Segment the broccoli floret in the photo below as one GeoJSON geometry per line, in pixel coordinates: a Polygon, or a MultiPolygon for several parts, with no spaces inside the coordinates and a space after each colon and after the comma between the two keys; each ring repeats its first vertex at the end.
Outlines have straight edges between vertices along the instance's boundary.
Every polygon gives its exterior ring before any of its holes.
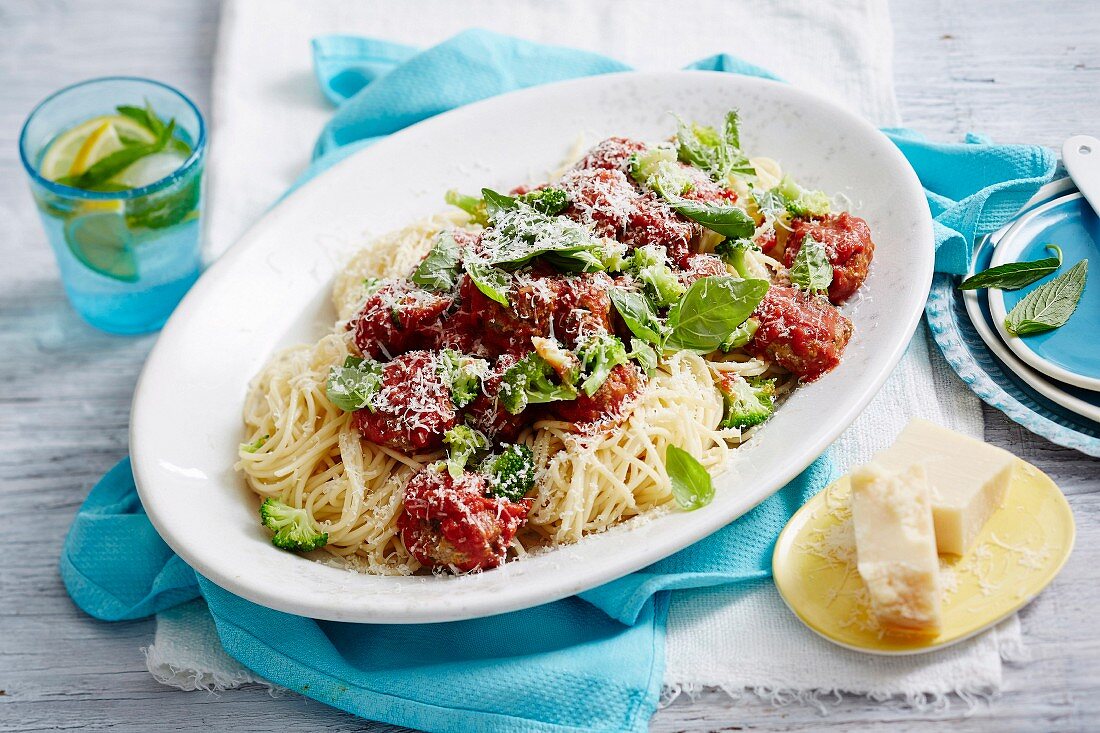
{"type": "Polygon", "coordinates": [[[669,150],[659,148],[631,157],[631,175],[641,185],[657,193],[666,199],[671,200],[681,197],[692,190],[693,182],[686,169],[676,162],[675,153],[669,150]]]}
{"type": "Polygon", "coordinates": [[[298,552],[308,552],[324,546],[328,541],[328,533],[321,531],[305,509],[292,507],[276,499],[266,498],[260,508],[260,514],[263,525],[274,533],[271,543],[282,549],[298,552]]]}
{"type": "Polygon", "coordinates": [[[591,396],[601,387],[615,366],[626,363],[629,358],[625,347],[619,337],[603,332],[592,335],[579,344],[576,353],[584,379],[580,386],[586,395],[591,396]]]}
{"type": "Polygon", "coordinates": [[[724,352],[728,352],[733,349],[742,347],[748,344],[752,339],[760,324],[759,320],[755,318],[749,318],[734,330],[720,346],[720,349],[724,352]]]}
{"type": "Polygon", "coordinates": [[[499,397],[505,408],[512,414],[519,414],[530,404],[576,399],[577,395],[576,388],[570,383],[555,383],[552,379],[557,376],[555,371],[538,353],[532,352],[506,370],[502,376],[499,397]]]}
{"type": "Polygon", "coordinates": [[[470,215],[472,221],[483,226],[487,226],[489,219],[484,199],[464,194],[454,190],[450,190],[445,193],[445,203],[458,207],[470,215]]]}
{"type": "Polygon", "coordinates": [[[488,439],[483,433],[466,425],[459,425],[443,433],[443,439],[448,451],[448,458],[446,462],[447,470],[453,478],[460,478],[467,463],[479,452],[487,449],[491,446],[488,439]]]}
{"type": "Polygon", "coordinates": [[[723,395],[725,404],[724,415],[719,427],[726,428],[747,428],[762,424],[773,414],[775,402],[775,379],[752,378],[747,380],[739,376],[731,375],[717,380],[716,384],[723,395]]]}
{"type": "Polygon", "coordinates": [[[657,307],[666,307],[677,301],[682,296],[686,289],[679,281],[667,264],[667,256],[665,248],[659,245],[646,245],[635,250],[627,268],[643,285],[657,307]]]}
{"type": "Polygon", "coordinates": [[[533,453],[525,444],[507,445],[501,453],[488,456],[481,465],[479,470],[488,478],[490,493],[494,496],[515,501],[521,500],[534,485],[535,479],[535,469],[533,453]]]}
{"type": "Polygon", "coordinates": [[[517,196],[516,200],[530,206],[541,213],[550,216],[554,216],[565,210],[570,204],[568,196],[564,190],[551,188],[543,188],[517,196]]]}
{"type": "Polygon", "coordinates": [[[718,244],[714,251],[726,264],[734,268],[741,278],[750,278],[754,276],[751,272],[746,261],[747,252],[759,249],[750,239],[731,239],[727,238],[718,244]]]}
{"type": "Polygon", "coordinates": [[[808,190],[804,189],[788,176],[784,176],[778,185],[773,190],[785,199],[787,211],[793,216],[800,217],[823,216],[829,213],[831,204],[829,197],[823,191],[808,190]]]}
{"type": "Polygon", "coordinates": [[[602,263],[604,267],[605,271],[613,273],[621,272],[629,266],[631,259],[625,255],[628,249],[626,244],[613,240],[609,239],[604,241],[603,248],[602,263]]]}
{"type": "Polygon", "coordinates": [[[270,435],[266,434],[261,436],[254,441],[246,444],[242,443],[240,447],[241,451],[252,454],[256,453],[261,448],[262,448],[270,437],[270,435]]]}
{"type": "Polygon", "coordinates": [[[482,359],[466,355],[451,349],[444,349],[440,363],[440,373],[444,382],[450,385],[451,396],[455,405],[460,408],[464,407],[474,400],[479,394],[482,379],[487,375],[489,367],[488,362],[482,359]]]}

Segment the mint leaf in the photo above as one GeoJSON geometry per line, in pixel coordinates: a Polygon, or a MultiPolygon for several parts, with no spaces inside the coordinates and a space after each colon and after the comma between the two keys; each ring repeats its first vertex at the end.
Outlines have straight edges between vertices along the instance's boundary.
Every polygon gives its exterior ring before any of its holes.
{"type": "Polygon", "coordinates": [[[670,482],[672,494],[680,507],[688,511],[696,510],[710,503],[714,495],[714,489],[711,478],[705,467],[689,453],[673,445],[666,447],[665,466],[670,482]]]}
{"type": "Polygon", "coordinates": [[[81,174],[74,176],[67,176],[58,180],[60,184],[90,190],[105,183],[141,158],[157,153],[164,149],[171,139],[175,129],[175,123],[173,119],[161,131],[154,143],[130,145],[106,156],[92,165],[81,174]]]}
{"type": "Polygon", "coordinates": [[[1065,324],[1073,313],[1085,287],[1087,276],[1087,260],[1082,260],[1060,276],[1030,292],[1014,306],[1005,319],[1005,327],[1013,336],[1026,336],[1045,332],[1059,327],[1065,324]]]}
{"type": "Polygon", "coordinates": [[[1031,261],[1010,263],[990,268],[966,278],[957,287],[961,290],[969,290],[985,288],[996,288],[1004,290],[1016,290],[1026,286],[1054,272],[1061,266],[1062,253],[1058,245],[1048,244],[1046,248],[1054,251],[1057,256],[1031,261]]]}
{"type": "Polygon", "coordinates": [[[832,282],[834,273],[832,265],[828,260],[824,245],[807,234],[803,239],[801,246],[792,263],[789,273],[792,284],[810,293],[818,293],[827,290],[832,282]]]}

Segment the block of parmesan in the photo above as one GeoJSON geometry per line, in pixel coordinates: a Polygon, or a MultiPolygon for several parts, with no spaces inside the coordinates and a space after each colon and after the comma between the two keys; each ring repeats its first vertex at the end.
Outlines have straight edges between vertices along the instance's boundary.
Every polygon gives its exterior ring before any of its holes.
{"type": "Polygon", "coordinates": [[[941,625],[939,566],[928,483],[922,465],[916,464],[895,472],[873,462],[851,473],[851,507],[856,543],[858,571],[868,587],[872,610],[880,625],[888,632],[915,635],[936,635],[941,625]]]}
{"type": "Polygon", "coordinates": [[[893,445],[874,456],[874,461],[889,469],[900,470],[914,464],[923,464],[930,487],[937,545],[940,553],[961,555],[966,553],[994,511],[1001,506],[1011,480],[1015,457],[1007,451],[920,419],[914,419],[907,425],[893,445]]]}

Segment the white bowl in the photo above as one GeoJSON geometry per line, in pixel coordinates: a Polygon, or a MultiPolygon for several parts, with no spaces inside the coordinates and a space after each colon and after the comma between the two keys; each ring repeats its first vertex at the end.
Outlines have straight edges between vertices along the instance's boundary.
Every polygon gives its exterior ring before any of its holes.
{"type": "Polygon", "coordinates": [[[195,570],[229,591],[273,609],[321,619],[387,623],[437,622],[490,615],[556,600],[612,580],[676,552],[732,521],[775,492],[825,450],[872,398],[901,356],[920,317],[932,276],[933,238],[927,204],[915,174],[895,146],[866,121],[810,93],[780,83],[721,73],[618,74],[580,79],[504,95],[426,120],[344,160],[279,203],[203,276],[171,317],[145,366],[135,395],[130,438],[134,471],[143,505],[163,538],[195,570]],[[257,517],[258,502],[232,468],[242,433],[240,411],[248,383],[274,351],[289,344],[316,340],[334,322],[328,287],[337,268],[368,239],[442,208],[446,189],[507,188],[553,169],[583,132],[588,145],[612,134],[651,140],[667,137],[673,128],[672,110],[689,119],[719,122],[729,108],[739,108],[743,120],[742,145],[753,154],[773,156],[801,182],[850,197],[854,212],[868,220],[877,245],[874,265],[858,304],[845,308],[857,326],[843,363],[832,374],[797,391],[716,480],[716,497],[709,506],[691,513],[673,511],[487,572],[461,577],[376,577],[349,572],[275,549],[257,517]]]}

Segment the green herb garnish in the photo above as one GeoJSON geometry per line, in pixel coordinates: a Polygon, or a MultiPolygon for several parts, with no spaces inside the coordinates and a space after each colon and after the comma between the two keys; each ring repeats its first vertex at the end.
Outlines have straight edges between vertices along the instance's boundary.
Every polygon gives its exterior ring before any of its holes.
{"type": "Polygon", "coordinates": [[[1014,306],[1005,319],[1005,327],[1013,336],[1025,336],[1037,334],[1058,328],[1066,323],[1075,310],[1085,287],[1087,276],[1087,260],[1082,260],[1060,276],[1028,293],[1014,306]]]}
{"type": "Polygon", "coordinates": [[[719,348],[741,324],[745,322],[769,290],[769,282],[759,279],[742,279],[728,276],[704,277],[694,282],[678,303],[669,310],[668,321],[672,331],[665,345],[666,350],[687,350],[703,354],[712,352],[719,348]]]}
{"type": "Polygon", "coordinates": [[[369,407],[371,399],[381,388],[382,380],[382,365],[376,362],[349,355],[342,366],[331,369],[326,386],[326,395],[330,401],[340,409],[349,412],[369,407]]]}
{"type": "Polygon", "coordinates": [[[460,251],[452,233],[447,230],[440,233],[427,256],[422,260],[411,277],[411,281],[427,289],[435,291],[450,291],[456,286],[458,278],[458,272],[460,257],[460,251]]]}
{"type": "Polygon", "coordinates": [[[1062,264],[1062,251],[1057,245],[1049,244],[1045,247],[1055,252],[1056,256],[1031,261],[1010,263],[990,268],[966,278],[957,287],[961,290],[969,290],[987,288],[995,288],[1005,290],[1016,290],[1031,284],[1056,271],[1062,264]]]}
{"type": "Polygon", "coordinates": [[[671,491],[678,505],[684,510],[691,511],[705,506],[710,503],[714,495],[714,489],[711,478],[705,467],[689,453],[670,444],[665,451],[665,468],[670,481],[671,491]]]}
{"type": "Polygon", "coordinates": [[[833,268],[828,259],[824,244],[807,235],[803,239],[800,248],[793,261],[789,273],[792,284],[810,293],[819,293],[827,291],[832,282],[834,273],[833,268]]]}

